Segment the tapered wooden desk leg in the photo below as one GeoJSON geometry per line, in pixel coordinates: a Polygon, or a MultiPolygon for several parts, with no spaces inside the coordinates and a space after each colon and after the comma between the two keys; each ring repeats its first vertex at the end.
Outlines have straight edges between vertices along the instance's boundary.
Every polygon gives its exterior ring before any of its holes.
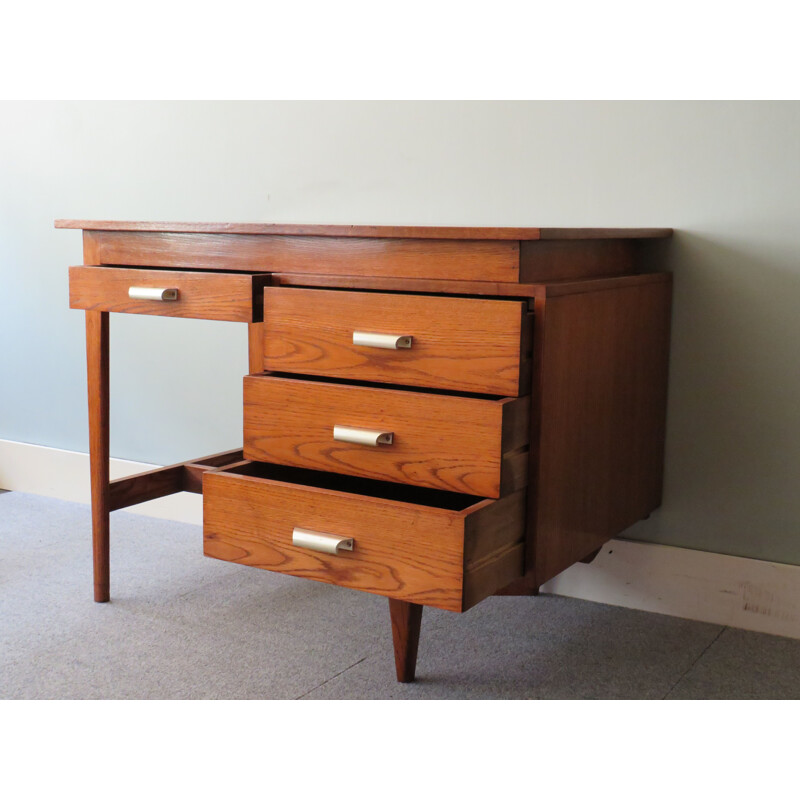
{"type": "Polygon", "coordinates": [[[397,678],[398,682],[412,682],[414,679],[423,606],[390,598],[389,602],[397,678]]]}
{"type": "Polygon", "coordinates": [[[109,312],[86,311],[86,331],[89,431],[93,543],[94,589],[95,602],[106,602],[110,600],[109,548],[109,312]]]}

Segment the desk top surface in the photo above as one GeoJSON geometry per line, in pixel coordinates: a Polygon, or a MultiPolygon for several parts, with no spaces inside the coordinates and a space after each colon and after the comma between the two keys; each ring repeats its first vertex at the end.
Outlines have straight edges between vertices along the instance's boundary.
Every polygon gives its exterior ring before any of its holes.
{"type": "Polygon", "coordinates": [[[294,224],[274,223],[211,223],[123,221],[58,219],[54,227],[83,230],[171,233],[229,234],[382,238],[505,240],[552,240],[665,238],[672,235],[672,228],[546,228],[522,227],[447,227],[423,226],[343,225],[294,224]]]}

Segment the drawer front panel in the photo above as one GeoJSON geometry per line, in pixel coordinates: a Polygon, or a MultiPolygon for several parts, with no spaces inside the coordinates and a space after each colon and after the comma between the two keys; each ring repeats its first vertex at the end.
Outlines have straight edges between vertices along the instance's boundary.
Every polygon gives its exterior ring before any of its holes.
{"type": "Polygon", "coordinates": [[[513,282],[519,281],[519,241],[308,236],[107,231],[86,230],[84,234],[84,257],[87,263],[118,265],[178,267],[336,275],[390,276],[404,278],[424,278],[434,275],[443,279],[513,282]]]}
{"type": "Polygon", "coordinates": [[[530,385],[530,323],[526,302],[272,287],[266,288],[264,302],[264,368],[269,370],[510,396],[528,394],[530,385]],[[355,343],[359,333],[412,338],[398,349],[377,345],[355,343]]]}
{"type": "Polygon", "coordinates": [[[210,272],[196,272],[85,266],[70,267],[69,275],[71,308],[112,312],[245,322],[259,322],[262,318],[263,288],[269,280],[265,275],[226,274],[210,272]],[[158,299],[148,296],[158,289],[173,291],[175,299],[158,299]]]}
{"type": "Polygon", "coordinates": [[[523,574],[524,491],[496,501],[467,498],[457,509],[415,504],[367,494],[356,494],[276,480],[269,475],[304,471],[266,465],[250,465],[238,474],[224,471],[207,473],[203,478],[204,528],[204,552],[206,556],[460,612],[523,574]],[[323,532],[331,536],[352,540],[352,549],[326,553],[293,544],[293,532],[298,529],[323,532]]]}
{"type": "Polygon", "coordinates": [[[248,459],[335,472],[489,497],[498,497],[526,485],[529,408],[529,398],[496,400],[310,381],[270,376],[251,376],[244,378],[244,456],[248,459]],[[362,444],[358,432],[384,434],[384,443],[362,444]],[[338,441],[333,435],[335,427],[356,430],[343,432],[338,441]]]}

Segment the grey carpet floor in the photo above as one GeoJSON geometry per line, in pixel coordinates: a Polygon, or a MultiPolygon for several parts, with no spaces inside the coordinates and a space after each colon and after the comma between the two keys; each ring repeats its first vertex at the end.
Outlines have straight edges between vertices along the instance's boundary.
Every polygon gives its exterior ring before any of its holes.
{"type": "Polygon", "coordinates": [[[387,601],[383,598],[204,558],[200,528],[119,512],[112,515],[112,603],[93,603],[89,514],[87,506],[13,492],[0,494],[0,699],[44,699],[394,699],[609,699],[800,698],[800,641],[553,596],[490,598],[463,615],[424,609],[416,684],[400,685],[395,681],[387,601]]]}

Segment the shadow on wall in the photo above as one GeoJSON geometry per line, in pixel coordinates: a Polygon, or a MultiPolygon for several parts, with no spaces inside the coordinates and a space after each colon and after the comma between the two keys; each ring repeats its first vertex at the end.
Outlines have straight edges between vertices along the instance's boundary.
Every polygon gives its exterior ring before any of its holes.
{"type": "Polygon", "coordinates": [[[760,237],[713,239],[694,232],[677,231],[668,249],[658,253],[648,268],[665,268],[673,271],[674,287],[664,497],[661,509],[626,532],[626,538],[800,565],[800,312],[800,269],[796,242],[771,243],[761,237],[765,245],[757,250],[753,243],[760,237]]]}

